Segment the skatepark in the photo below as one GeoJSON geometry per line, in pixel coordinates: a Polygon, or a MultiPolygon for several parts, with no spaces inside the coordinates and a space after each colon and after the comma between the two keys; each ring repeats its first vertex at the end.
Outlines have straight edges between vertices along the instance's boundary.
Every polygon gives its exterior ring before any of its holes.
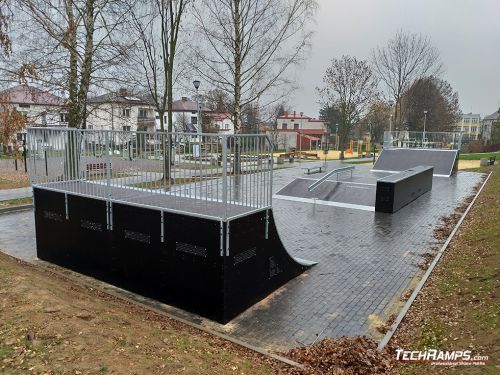
{"type": "MultiPolygon", "coordinates": [[[[262,141],[228,140],[226,150],[219,150],[217,139],[212,141],[216,150],[212,155],[222,154],[222,163],[195,162],[197,168],[176,168],[174,172],[184,182],[159,193],[152,178],[162,174],[163,162],[141,155],[143,165],[154,164],[158,170],[142,166],[141,182],[134,180],[132,173],[113,159],[111,167],[90,178],[64,177],[68,170],[57,158],[65,159],[56,144],[62,140],[52,134],[55,144],[50,150],[43,148],[33,153],[32,165],[35,194],[36,242],[32,211],[0,218],[6,228],[21,222],[32,235],[16,250],[12,250],[13,232],[0,244],[8,251],[30,260],[40,258],[167,304],[156,304],[170,313],[263,348],[285,348],[311,343],[323,337],[364,334],[379,337],[375,327],[398,309],[400,296],[418,280],[420,257],[437,244],[432,233],[442,216],[452,214],[482,180],[482,174],[466,172],[453,173],[457,152],[442,151],[456,156],[439,165],[433,166],[438,172],[431,176],[432,188],[411,199],[393,214],[375,211],[377,184],[382,180],[432,160],[412,156],[406,165],[383,164],[382,155],[374,166],[370,164],[352,166],[338,161],[328,161],[322,173],[304,174],[304,164],[324,165],[320,162],[295,163],[294,167],[273,170],[271,151],[262,141]],[[235,173],[233,149],[235,143],[240,143],[243,161],[240,173],[235,173]],[[131,180],[126,187],[118,178],[131,180]]],[[[176,160],[187,164],[187,151],[177,152],[176,160]]],[[[89,152],[85,164],[96,165],[94,152],[89,152]]],[[[198,140],[183,148],[191,153],[198,140]]],[[[112,153],[121,147],[119,154],[123,163],[123,141],[112,153]]],[[[425,150],[434,157],[440,151],[425,150]]],[[[81,168],[84,175],[89,168],[81,168]]]]}

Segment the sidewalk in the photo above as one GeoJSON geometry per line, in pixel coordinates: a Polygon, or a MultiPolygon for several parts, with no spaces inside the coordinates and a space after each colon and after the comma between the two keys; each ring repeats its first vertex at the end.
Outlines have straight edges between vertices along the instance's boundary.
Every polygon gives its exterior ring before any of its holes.
{"type": "Polygon", "coordinates": [[[15,199],[21,198],[32,197],[33,195],[32,187],[23,187],[25,188],[7,189],[0,190],[0,201],[15,199]]]}

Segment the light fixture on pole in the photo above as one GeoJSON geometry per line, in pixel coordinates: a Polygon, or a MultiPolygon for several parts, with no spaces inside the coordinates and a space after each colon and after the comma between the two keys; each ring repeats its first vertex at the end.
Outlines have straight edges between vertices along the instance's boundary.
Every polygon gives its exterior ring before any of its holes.
{"type": "Polygon", "coordinates": [[[197,126],[198,134],[202,133],[201,124],[200,108],[199,99],[198,90],[200,86],[200,82],[199,80],[195,80],[194,79],[193,84],[196,90],[196,95],[197,113],[197,126]]]}
{"type": "Polygon", "coordinates": [[[392,116],[393,118],[392,108],[394,104],[394,102],[391,98],[388,103],[389,103],[390,109],[390,119],[389,119],[390,121],[389,126],[390,124],[389,131],[390,132],[392,132],[392,116]]]}
{"type": "Polygon", "coordinates": [[[424,118],[423,135],[423,140],[425,143],[426,139],[426,118],[428,111],[426,110],[422,111],[424,112],[424,118]]]}
{"type": "Polygon", "coordinates": [[[299,160],[301,160],[302,154],[302,122],[303,112],[300,112],[300,117],[299,134],[299,141],[300,147],[299,145],[300,155],[299,160]]]}
{"type": "Polygon", "coordinates": [[[335,149],[338,150],[338,126],[339,124],[337,123],[335,128],[336,130],[335,137],[336,135],[335,142],[335,149]]]}

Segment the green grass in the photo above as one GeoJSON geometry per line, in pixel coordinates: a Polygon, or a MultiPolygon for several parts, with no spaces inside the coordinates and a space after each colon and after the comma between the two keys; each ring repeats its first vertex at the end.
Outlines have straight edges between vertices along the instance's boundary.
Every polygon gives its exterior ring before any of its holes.
{"type": "MultiPolygon", "coordinates": [[[[500,301],[499,297],[500,283],[498,276],[500,267],[500,237],[497,232],[500,227],[500,201],[497,196],[500,186],[500,165],[474,169],[480,172],[494,172],[472,209],[444,257],[435,269],[428,285],[423,291],[426,296],[425,304],[417,307],[418,315],[420,319],[412,323],[415,327],[405,345],[414,350],[429,348],[439,348],[445,350],[466,348],[473,342],[476,354],[488,355],[497,365],[500,339],[500,301]]],[[[425,364],[418,365],[403,365],[399,367],[399,374],[425,375],[432,372],[432,366],[425,364]]],[[[495,367],[489,366],[470,368],[451,373],[464,374],[495,373],[495,367]]]]}
{"type": "Polygon", "coordinates": [[[4,208],[8,207],[24,205],[31,204],[33,203],[33,201],[31,197],[27,198],[21,198],[6,200],[0,201],[0,208],[4,208]]]}
{"type": "Polygon", "coordinates": [[[499,158],[500,160],[500,152],[496,152],[498,153],[462,153],[459,155],[459,159],[462,160],[479,160],[483,158],[488,158],[496,156],[498,160],[499,158]]]}

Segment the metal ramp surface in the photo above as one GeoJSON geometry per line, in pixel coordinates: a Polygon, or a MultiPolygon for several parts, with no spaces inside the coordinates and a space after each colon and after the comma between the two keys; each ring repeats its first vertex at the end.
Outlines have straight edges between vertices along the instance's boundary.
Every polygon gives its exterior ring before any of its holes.
{"type": "Polygon", "coordinates": [[[398,172],[413,168],[418,165],[430,166],[434,167],[434,176],[448,177],[457,171],[459,150],[428,149],[395,148],[383,149],[374,166],[372,171],[398,172]]]}

